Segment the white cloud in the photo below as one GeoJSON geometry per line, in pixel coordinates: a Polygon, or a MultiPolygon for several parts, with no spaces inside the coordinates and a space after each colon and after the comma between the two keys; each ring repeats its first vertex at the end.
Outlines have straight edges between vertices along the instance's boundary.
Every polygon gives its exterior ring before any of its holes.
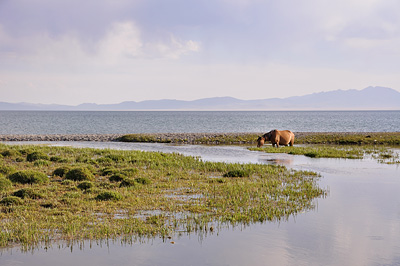
{"type": "Polygon", "coordinates": [[[103,37],[95,43],[85,43],[85,40],[72,32],[68,32],[60,35],[53,36],[46,32],[37,32],[32,35],[18,38],[14,38],[9,35],[0,27],[0,34],[1,46],[5,46],[14,47],[10,51],[4,52],[0,52],[0,57],[4,59],[11,59],[16,60],[20,63],[25,63],[45,68],[49,67],[53,72],[57,67],[71,69],[71,68],[78,69],[94,67],[95,68],[99,67],[103,68],[109,66],[128,65],[136,60],[142,60],[159,58],[174,59],[178,59],[192,52],[198,52],[200,48],[199,43],[192,40],[183,41],[178,39],[171,33],[169,40],[161,40],[154,42],[147,42],[142,38],[140,29],[131,21],[116,22],[111,25],[103,37]]]}
{"type": "Polygon", "coordinates": [[[151,59],[178,59],[192,52],[200,52],[200,44],[192,40],[183,41],[177,38],[172,34],[169,34],[170,38],[166,40],[152,41],[146,41],[142,39],[140,30],[133,22],[129,21],[127,22],[119,22],[112,25],[105,36],[99,43],[98,51],[100,58],[102,58],[108,63],[117,64],[122,62],[126,64],[129,60],[138,59],[142,60],[151,59]]]}
{"type": "Polygon", "coordinates": [[[398,77],[400,54],[400,2],[396,0],[311,0],[297,1],[219,0],[214,3],[182,1],[167,4],[163,2],[121,0],[118,5],[111,5],[112,0],[105,3],[101,1],[98,16],[90,18],[93,13],[91,4],[83,5],[77,15],[74,4],[65,5],[66,13],[55,15],[62,9],[57,5],[51,5],[54,15],[40,9],[42,20],[24,12],[28,9],[25,5],[13,16],[0,16],[0,62],[1,96],[15,97],[28,96],[44,102],[44,97],[54,97],[52,101],[68,101],[76,103],[87,101],[105,103],[156,98],[196,99],[201,97],[230,96],[246,99],[274,97],[284,97],[326,90],[360,88],[375,84],[400,89],[400,81],[398,77]],[[13,22],[24,14],[32,16],[18,24],[13,22]],[[30,81],[36,87],[27,92],[30,81]]]}
{"type": "Polygon", "coordinates": [[[145,48],[148,51],[152,51],[148,53],[154,57],[163,58],[177,59],[184,55],[185,55],[191,52],[200,52],[200,47],[199,43],[191,40],[187,41],[182,41],[177,39],[171,34],[169,42],[148,43],[145,48]]]}
{"type": "Polygon", "coordinates": [[[131,58],[138,57],[143,55],[142,49],[143,45],[140,34],[140,30],[131,22],[119,22],[113,24],[107,32],[103,39],[99,42],[98,47],[98,51],[101,57],[108,61],[115,62],[118,58],[123,57],[131,58]]]}

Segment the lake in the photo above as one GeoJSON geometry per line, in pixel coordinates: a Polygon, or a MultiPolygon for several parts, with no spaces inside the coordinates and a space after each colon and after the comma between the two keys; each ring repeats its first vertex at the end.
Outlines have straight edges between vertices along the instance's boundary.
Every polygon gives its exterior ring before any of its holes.
{"type": "Polygon", "coordinates": [[[214,133],[253,132],[267,132],[273,129],[289,129],[295,132],[394,132],[400,131],[400,111],[128,111],[124,112],[100,111],[0,111],[0,134],[114,134],[137,133],[199,133],[210,132],[214,133]]]}
{"type": "Polygon", "coordinates": [[[152,151],[177,152],[194,156],[201,156],[203,160],[251,163],[276,164],[284,165],[292,169],[317,171],[322,175],[318,185],[329,190],[328,197],[316,199],[316,209],[293,216],[288,221],[259,223],[244,227],[227,228],[204,236],[183,234],[165,242],[161,238],[150,239],[144,243],[122,244],[118,241],[114,242],[86,242],[83,247],[76,246],[70,247],[61,243],[47,250],[39,249],[29,253],[21,253],[17,248],[1,250],[0,265],[160,265],[400,265],[400,165],[381,164],[370,158],[360,160],[338,159],[319,159],[283,154],[267,154],[248,150],[241,146],[218,146],[178,145],[151,143],[136,143],[54,142],[41,144],[118,149],[132,149],[152,151]]]}

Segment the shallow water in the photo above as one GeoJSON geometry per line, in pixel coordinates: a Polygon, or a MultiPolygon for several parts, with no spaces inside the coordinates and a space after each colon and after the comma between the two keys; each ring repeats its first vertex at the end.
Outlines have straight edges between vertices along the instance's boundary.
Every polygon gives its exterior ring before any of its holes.
{"type": "Polygon", "coordinates": [[[50,145],[68,145],[72,146],[119,149],[133,149],[170,152],[179,152],[187,155],[198,156],[205,160],[235,162],[246,162],[284,165],[293,169],[312,170],[321,173],[320,186],[329,189],[329,196],[316,200],[316,209],[290,218],[288,221],[254,224],[248,227],[225,229],[203,237],[194,234],[178,236],[165,242],[161,239],[157,238],[144,243],[135,243],[131,245],[122,245],[118,242],[114,243],[92,244],[92,248],[87,242],[82,250],[75,246],[72,252],[68,247],[57,248],[57,244],[49,250],[37,250],[32,253],[22,253],[16,249],[3,250],[0,260],[0,265],[179,265],[383,265],[400,265],[400,166],[381,164],[371,159],[358,160],[340,159],[318,159],[282,154],[267,154],[248,150],[244,147],[234,146],[208,146],[130,143],[57,142],[50,145]]]}

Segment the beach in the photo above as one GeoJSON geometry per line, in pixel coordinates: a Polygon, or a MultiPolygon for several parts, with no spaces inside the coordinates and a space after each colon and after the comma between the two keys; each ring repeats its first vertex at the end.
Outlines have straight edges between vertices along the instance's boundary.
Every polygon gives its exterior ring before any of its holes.
{"type": "MultiPolygon", "coordinates": [[[[0,141],[8,142],[19,141],[85,141],[108,142],[116,141],[137,142],[161,142],[191,144],[252,144],[256,143],[258,137],[266,132],[254,132],[252,133],[244,132],[242,133],[152,133],[130,134],[4,134],[0,135],[0,141]]],[[[365,138],[366,141],[371,138],[375,139],[385,137],[389,137],[397,139],[400,137],[400,132],[294,132],[295,136],[295,143],[312,143],[311,140],[323,137],[328,138],[365,138]]]]}

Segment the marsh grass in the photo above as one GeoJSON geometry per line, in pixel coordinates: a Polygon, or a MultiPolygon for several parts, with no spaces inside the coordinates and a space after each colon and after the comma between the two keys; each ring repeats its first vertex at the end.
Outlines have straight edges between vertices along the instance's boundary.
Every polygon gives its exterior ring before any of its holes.
{"type": "Polygon", "coordinates": [[[365,158],[369,156],[377,160],[382,163],[393,164],[400,163],[400,154],[392,149],[387,147],[366,145],[359,146],[349,145],[307,145],[309,146],[297,147],[285,147],[275,148],[271,146],[266,146],[259,148],[249,148],[249,150],[266,152],[267,153],[283,153],[295,155],[302,155],[313,158],[334,158],[357,159],[361,159],[365,158]]]}
{"type": "Polygon", "coordinates": [[[317,174],[311,172],[289,171],[285,167],[253,164],[231,164],[201,161],[197,158],[180,155],[155,152],[103,150],[40,146],[17,146],[0,144],[0,151],[7,155],[0,158],[1,177],[2,183],[0,194],[0,247],[18,245],[23,251],[43,246],[48,246],[57,241],[78,242],[83,240],[124,239],[128,241],[158,236],[166,238],[178,232],[197,233],[209,230],[211,224],[215,227],[233,226],[252,223],[286,219],[291,215],[313,208],[313,199],[325,195],[324,191],[316,185],[317,174]],[[21,172],[38,173],[46,177],[48,182],[17,182],[13,175],[21,172]],[[35,152],[42,155],[41,159],[49,163],[44,167],[29,161],[22,154],[31,154],[35,152]],[[110,176],[120,173],[127,175],[121,181],[117,180],[110,181],[110,176]],[[16,157],[25,159],[16,162],[16,157]],[[229,177],[223,176],[230,172],[229,177]],[[50,160],[56,156],[57,160],[50,160]]]}
{"type": "MultiPolygon", "coordinates": [[[[190,133],[188,138],[185,134],[175,134],[175,136],[168,137],[163,134],[131,134],[125,135],[117,139],[118,141],[127,142],[132,142],[171,143],[180,143],[203,144],[252,144],[257,142],[258,135],[253,133],[241,133],[237,134],[231,133],[233,134],[205,134],[202,136],[190,136],[190,133]]],[[[201,133],[196,135],[202,135],[201,133]]]]}
{"type": "Polygon", "coordinates": [[[289,147],[283,147],[275,148],[271,146],[267,146],[260,148],[250,148],[250,150],[258,151],[262,151],[268,153],[285,153],[295,155],[304,155],[308,157],[317,158],[339,158],[356,159],[362,159],[365,152],[365,148],[352,146],[318,146],[296,147],[297,146],[292,147],[288,146],[289,147]]]}
{"type": "MultiPolygon", "coordinates": [[[[400,146],[400,132],[377,132],[367,133],[345,132],[295,132],[295,144],[324,144],[347,145],[387,145],[391,146],[395,145],[400,146]]],[[[168,134],[130,134],[123,136],[116,140],[124,142],[145,142],[174,143],[209,144],[207,145],[230,144],[234,144],[238,145],[243,144],[257,144],[257,138],[264,133],[254,134],[256,133],[222,133],[220,134],[173,134],[169,136],[168,134]]]]}
{"type": "Polygon", "coordinates": [[[391,146],[395,145],[400,145],[400,132],[383,132],[361,133],[342,133],[344,132],[336,133],[316,133],[308,132],[305,134],[300,134],[296,135],[295,143],[300,144],[325,144],[348,145],[387,145],[391,146]]]}
{"type": "Polygon", "coordinates": [[[159,138],[154,135],[150,134],[127,134],[129,135],[125,135],[117,139],[118,141],[127,142],[138,142],[163,143],[170,143],[171,141],[172,140],[161,138],[159,138]]]}

